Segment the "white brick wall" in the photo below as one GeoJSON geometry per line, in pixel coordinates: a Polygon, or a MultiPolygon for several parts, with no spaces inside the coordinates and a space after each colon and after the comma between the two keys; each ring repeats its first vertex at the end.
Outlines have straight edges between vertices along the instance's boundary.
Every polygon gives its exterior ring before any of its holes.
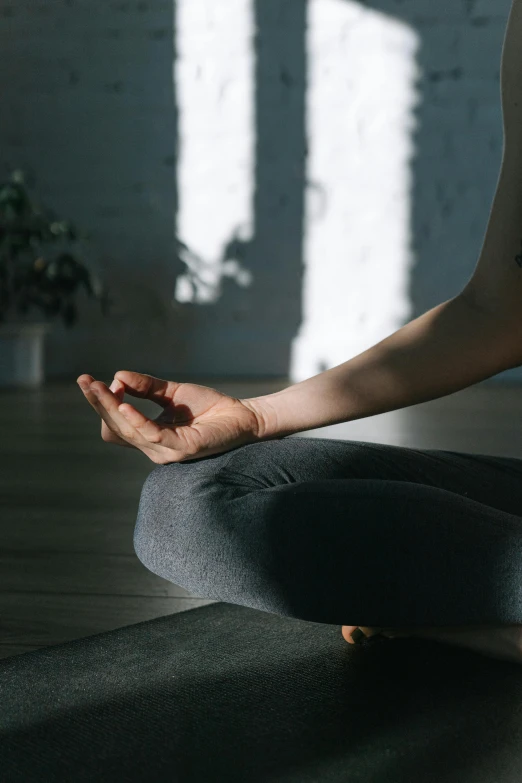
{"type": "MultiPolygon", "coordinates": [[[[86,299],[82,304],[82,322],[71,333],[58,325],[47,346],[48,375],[88,373],[109,377],[119,368],[141,369],[183,380],[211,374],[292,375],[295,381],[345,360],[405,322],[458,292],[470,275],[480,251],[501,160],[502,132],[499,87],[500,53],[511,0],[308,0],[242,0],[177,0],[113,0],[4,0],[0,7],[0,171],[3,179],[16,166],[31,174],[41,199],[94,234],[90,255],[111,286],[116,303],[113,316],[105,321],[86,299]],[[185,153],[197,130],[177,120],[182,94],[196,95],[196,79],[205,78],[205,70],[224,74],[214,93],[225,97],[219,129],[211,117],[198,128],[198,204],[194,163],[181,169],[185,153]],[[214,285],[214,299],[205,303],[175,300],[176,283],[188,270],[183,258],[176,258],[174,231],[197,252],[214,285]],[[173,58],[176,43],[193,58],[199,50],[206,68],[193,68],[175,100],[173,58]],[[250,67],[258,86],[244,87],[244,105],[226,102],[227,91],[237,91],[233,73],[244,74],[250,67]],[[183,3],[190,3],[190,22],[179,41],[175,27],[183,3]],[[256,59],[243,43],[249,17],[258,47],[256,59]],[[323,73],[317,63],[325,63],[324,80],[312,89],[311,74],[323,73]],[[252,147],[245,143],[245,116],[252,127],[252,147]],[[190,205],[191,217],[176,226],[176,216],[190,205]],[[354,55],[364,37],[368,60],[354,55]],[[310,40],[325,48],[313,61],[310,40]],[[323,124],[311,122],[320,107],[323,124]],[[376,82],[372,75],[379,62],[382,72],[376,82]],[[195,246],[200,219],[202,242],[195,246]]],[[[522,378],[517,369],[503,376],[522,378]]]]}

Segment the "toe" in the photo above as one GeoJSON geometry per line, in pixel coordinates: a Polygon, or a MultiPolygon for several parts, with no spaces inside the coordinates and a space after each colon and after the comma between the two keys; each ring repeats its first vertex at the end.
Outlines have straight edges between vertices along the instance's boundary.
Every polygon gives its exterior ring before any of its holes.
{"type": "Polygon", "coordinates": [[[354,642],[351,637],[351,634],[359,627],[357,626],[342,626],[342,635],[346,642],[350,644],[354,644],[354,642]]]}
{"type": "Polygon", "coordinates": [[[364,641],[364,637],[370,638],[383,632],[381,628],[374,627],[352,626],[342,626],[342,633],[344,640],[351,644],[358,644],[364,641]]]}

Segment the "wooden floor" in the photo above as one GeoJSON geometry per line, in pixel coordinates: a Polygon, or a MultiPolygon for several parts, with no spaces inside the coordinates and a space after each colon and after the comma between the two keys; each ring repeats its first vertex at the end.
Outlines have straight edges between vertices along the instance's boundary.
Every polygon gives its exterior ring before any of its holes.
{"type": "MultiPolygon", "coordinates": [[[[67,641],[210,603],[148,572],[135,555],[131,541],[142,482],[155,465],[139,452],[108,445],[101,441],[99,420],[74,383],[51,383],[37,391],[0,390],[0,658],[67,641]]],[[[489,381],[445,398],[384,415],[304,433],[299,436],[362,440],[423,448],[439,448],[522,458],[522,385],[493,385],[489,381]]],[[[239,383],[197,380],[242,398],[275,392],[288,383],[268,382],[239,383]]],[[[141,402],[137,407],[149,414],[160,412],[156,405],[141,402]]]]}

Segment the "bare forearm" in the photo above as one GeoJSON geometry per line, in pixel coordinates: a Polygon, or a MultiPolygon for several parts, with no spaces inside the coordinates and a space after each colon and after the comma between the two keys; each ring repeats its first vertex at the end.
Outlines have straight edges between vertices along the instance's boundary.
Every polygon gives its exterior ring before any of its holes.
{"type": "Polygon", "coordinates": [[[458,296],[437,306],[354,358],[340,365],[276,393],[246,400],[260,412],[261,428],[260,437],[268,439],[363,418],[407,407],[451,394],[522,363],[522,345],[519,352],[507,333],[507,325],[479,311],[462,296],[458,296]]]}
{"type": "Polygon", "coordinates": [[[435,307],[371,348],[345,363],[277,393],[247,400],[259,414],[259,437],[277,437],[385,413],[449,395],[508,369],[522,365],[522,334],[520,274],[522,259],[520,248],[522,217],[522,70],[520,52],[522,36],[522,0],[513,0],[502,56],[502,102],[505,137],[505,146],[500,177],[477,270],[461,294],[435,307]]]}

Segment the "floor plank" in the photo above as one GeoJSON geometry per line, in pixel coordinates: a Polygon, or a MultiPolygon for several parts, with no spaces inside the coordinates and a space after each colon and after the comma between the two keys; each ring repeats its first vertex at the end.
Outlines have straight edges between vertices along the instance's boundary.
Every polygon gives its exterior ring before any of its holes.
{"type": "Polygon", "coordinates": [[[65,497],[57,491],[54,503],[48,502],[31,506],[19,504],[16,496],[12,498],[11,504],[0,507],[0,553],[5,556],[20,552],[36,552],[89,553],[94,557],[105,554],[134,555],[133,540],[133,533],[138,501],[134,498],[121,509],[104,508],[102,497],[96,503],[92,500],[86,508],[75,508],[77,500],[73,495],[65,497]]]}
{"type": "Polygon", "coordinates": [[[0,556],[0,595],[11,592],[24,593],[40,593],[44,591],[49,594],[108,595],[116,596],[197,598],[183,588],[153,574],[141,563],[134,553],[130,555],[120,554],[97,554],[95,558],[91,553],[63,552],[36,552],[13,552],[8,556],[0,556]]]}

